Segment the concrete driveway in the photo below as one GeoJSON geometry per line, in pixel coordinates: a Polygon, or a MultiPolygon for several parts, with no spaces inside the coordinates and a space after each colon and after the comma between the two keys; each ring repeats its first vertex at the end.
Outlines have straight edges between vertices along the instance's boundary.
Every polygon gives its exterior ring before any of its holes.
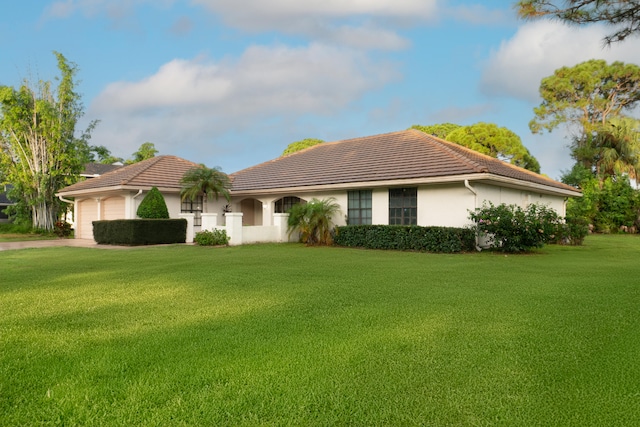
{"type": "Polygon", "coordinates": [[[0,242],[0,251],[33,248],[57,247],[61,246],[72,247],[90,247],[104,249],[127,249],[132,247],[130,246],[99,245],[93,240],[87,239],[55,239],[53,240],[35,240],[12,242],[0,242]]]}

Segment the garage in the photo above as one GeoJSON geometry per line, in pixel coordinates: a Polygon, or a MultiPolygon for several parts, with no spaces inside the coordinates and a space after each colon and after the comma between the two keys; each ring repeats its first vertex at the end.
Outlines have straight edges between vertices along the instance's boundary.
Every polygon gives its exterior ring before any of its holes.
{"type": "Polygon", "coordinates": [[[105,220],[125,219],[125,201],[124,197],[109,197],[111,198],[102,199],[101,204],[101,218],[99,219],[105,220]]]}
{"type": "Polygon", "coordinates": [[[76,228],[75,232],[76,238],[89,239],[93,239],[93,227],[92,222],[98,220],[98,202],[94,199],[85,199],[77,202],[77,212],[76,216],[77,220],[76,228]]]}

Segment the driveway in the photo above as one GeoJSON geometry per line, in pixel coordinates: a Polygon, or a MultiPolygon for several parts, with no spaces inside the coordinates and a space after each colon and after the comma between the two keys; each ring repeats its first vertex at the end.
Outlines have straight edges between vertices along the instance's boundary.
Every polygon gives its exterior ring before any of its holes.
{"type": "Polygon", "coordinates": [[[13,242],[0,242],[0,251],[9,250],[32,248],[59,247],[59,246],[74,247],[89,247],[105,249],[124,249],[131,248],[131,246],[99,245],[94,240],[86,239],[56,239],[52,240],[33,240],[13,242]]]}

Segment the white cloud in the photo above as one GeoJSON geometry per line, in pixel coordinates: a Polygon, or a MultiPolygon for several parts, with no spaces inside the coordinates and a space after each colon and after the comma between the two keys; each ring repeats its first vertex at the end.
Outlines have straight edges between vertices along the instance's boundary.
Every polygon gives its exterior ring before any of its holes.
{"type": "Polygon", "coordinates": [[[476,25],[497,25],[511,23],[514,21],[514,13],[503,9],[488,9],[484,4],[471,4],[469,5],[461,5],[452,7],[447,10],[447,14],[452,18],[456,20],[476,25]]]}
{"type": "Polygon", "coordinates": [[[492,53],[484,68],[480,87],[486,94],[511,96],[533,102],[538,101],[538,90],[541,79],[552,74],[557,69],[563,66],[572,66],[590,59],[604,59],[610,62],[617,60],[625,62],[640,62],[640,39],[632,39],[603,48],[602,38],[607,34],[607,28],[602,26],[575,27],[552,21],[538,21],[523,25],[511,39],[503,42],[498,50],[492,53]]]}
{"type": "Polygon", "coordinates": [[[410,43],[396,33],[398,29],[408,25],[434,19],[438,13],[437,0],[319,0],[274,0],[267,2],[259,0],[247,0],[239,7],[236,0],[193,0],[193,4],[199,4],[218,16],[228,25],[250,32],[273,31],[303,36],[315,41],[335,43],[345,46],[369,49],[394,50],[406,48],[410,43]]]}
{"type": "Polygon", "coordinates": [[[112,152],[125,154],[145,141],[154,142],[162,152],[177,152],[172,142],[179,141],[181,147],[205,145],[218,135],[261,126],[262,122],[306,115],[331,115],[338,114],[369,91],[379,88],[397,77],[395,69],[391,64],[379,62],[374,63],[365,55],[356,51],[315,44],[299,48],[252,46],[238,59],[224,59],[216,62],[204,57],[189,60],[177,59],[165,64],[153,75],[137,82],[118,82],[110,84],[91,104],[87,116],[101,119],[92,143],[112,147],[112,152]]]}

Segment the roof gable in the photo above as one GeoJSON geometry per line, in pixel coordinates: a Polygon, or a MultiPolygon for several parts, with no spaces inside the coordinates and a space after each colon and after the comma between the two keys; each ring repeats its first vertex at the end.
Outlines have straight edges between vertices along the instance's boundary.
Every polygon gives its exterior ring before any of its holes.
{"type": "Polygon", "coordinates": [[[94,178],[85,180],[64,188],[58,192],[64,194],[72,192],[105,188],[120,187],[136,187],[149,188],[154,186],[161,188],[178,190],[181,188],[180,181],[185,172],[194,167],[199,166],[197,164],[175,156],[164,155],[159,156],[126,166],[121,167],[117,169],[94,178]]]}
{"type": "Polygon", "coordinates": [[[414,129],[403,131],[339,141],[320,144],[237,172],[231,175],[232,181],[232,191],[247,191],[338,184],[441,177],[476,174],[490,174],[576,192],[574,188],[529,171],[414,129]]]}

